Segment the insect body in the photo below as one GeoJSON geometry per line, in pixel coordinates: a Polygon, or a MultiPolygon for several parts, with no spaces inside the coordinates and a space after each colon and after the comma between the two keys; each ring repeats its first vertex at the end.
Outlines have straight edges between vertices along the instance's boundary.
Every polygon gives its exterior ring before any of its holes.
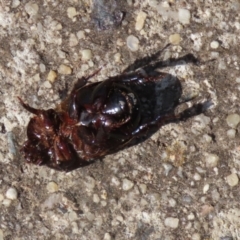
{"type": "Polygon", "coordinates": [[[93,83],[88,83],[88,80],[98,72],[96,72],[87,78],[84,77],[78,80],[67,99],[62,102],[60,108],[45,110],[33,108],[26,104],[19,98],[21,105],[27,110],[35,115],[30,121],[27,128],[27,135],[28,139],[24,144],[21,150],[27,162],[39,165],[46,165],[53,169],[68,171],[88,165],[93,161],[106,155],[117,151],[125,147],[136,143],[141,138],[151,133],[152,129],[157,129],[167,123],[180,120],[184,118],[188,115],[194,115],[199,113],[199,106],[193,107],[178,115],[173,114],[174,109],[179,103],[179,99],[182,93],[181,85],[178,79],[169,74],[162,73],[152,76],[144,74],[140,71],[129,73],[111,77],[104,81],[93,83]],[[195,111],[198,107],[198,113],[195,111]],[[190,113],[194,109],[194,113],[190,113]]]}

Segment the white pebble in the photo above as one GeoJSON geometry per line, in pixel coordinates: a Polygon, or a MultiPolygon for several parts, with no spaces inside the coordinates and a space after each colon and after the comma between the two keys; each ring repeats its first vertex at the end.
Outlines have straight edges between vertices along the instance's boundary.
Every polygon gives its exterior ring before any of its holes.
{"type": "Polygon", "coordinates": [[[210,135],[206,134],[203,135],[203,140],[205,143],[209,143],[212,142],[212,137],[210,135]]]}
{"type": "Polygon", "coordinates": [[[229,186],[233,187],[237,185],[239,181],[239,179],[236,173],[233,173],[229,175],[226,177],[226,182],[227,182],[229,186]]]}
{"type": "Polygon", "coordinates": [[[179,219],[177,218],[167,217],[169,218],[166,218],[164,222],[165,226],[172,228],[174,228],[174,229],[178,227],[179,223],[179,219]]]}
{"type": "Polygon", "coordinates": [[[98,203],[100,202],[100,198],[99,198],[98,194],[94,194],[93,197],[93,202],[98,203]]]}
{"type": "Polygon", "coordinates": [[[209,189],[210,185],[209,184],[205,184],[203,188],[203,193],[206,194],[209,189]]]}
{"type": "Polygon", "coordinates": [[[10,206],[12,201],[9,199],[5,199],[2,201],[2,205],[7,206],[5,207],[9,207],[10,206]]]}
{"type": "Polygon", "coordinates": [[[85,32],[80,30],[80,31],[77,32],[77,35],[78,39],[85,39],[85,32]]]}
{"type": "Polygon", "coordinates": [[[227,132],[227,136],[230,138],[235,138],[236,134],[236,130],[234,129],[229,129],[227,132]]]}
{"type": "Polygon", "coordinates": [[[72,69],[68,66],[64,64],[61,64],[58,69],[58,71],[59,73],[64,75],[68,75],[72,73],[72,69]]]}
{"type": "Polygon", "coordinates": [[[192,213],[190,213],[187,217],[188,221],[189,219],[190,221],[195,219],[195,215],[192,213]]]}
{"type": "Polygon", "coordinates": [[[86,217],[89,221],[93,221],[95,219],[95,215],[90,212],[88,212],[84,215],[86,215],[86,217]]]}
{"type": "Polygon", "coordinates": [[[43,64],[41,62],[39,66],[40,72],[44,73],[46,70],[46,66],[43,64]]]}
{"type": "Polygon", "coordinates": [[[135,184],[131,181],[127,179],[123,179],[122,185],[122,189],[125,191],[127,191],[131,189],[134,185],[135,184]]]}
{"type": "Polygon", "coordinates": [[[190,19],[191,15],[189,10],[185,9],[179,9],[178,12],[179,22],[183,24],[188,24],[190,23],[190,19]]]}
{"type": "Polygon", "coordinates": [[[92,58],[92,54],[91,50],[87,49],[83,50],[81,52],[82,57],[82,61],[87,61],[91,59],[92,58]]]}
{"type": "Polygon", "coordinates": [[[48,81],[44,81],[43,86],[46,88],[50,89],[52,86],[50,82],[48,81]]]}
{"type": "Polygon", "coordinates": [[[6,193],[6,196],[8,199],[15,200],[17,199],[17,194],[18,196],[17,191],[15,188],[12,187],[8,189],[6,193]]]}
{"type": "Polygon", "coordinates": [[[39,9],[38,5],[36,3],[28,2],[25,6],[25,11],[31,16],[33,16],[37,14],[39,9]]]}
{"type": "Polygon", "coordinates": [[[123,46],[124,45],[124,41],[120,38],[118,38],[116,42],[117,45],[119,46],[123,46]]]}
{"type": "Polygon", "coordinates": [[[111,181],[114,185],[119,186],[120,184],[120,180],[119,182],[118,178],[114,177],[113,176],[111,181]]]}
{"type": "Polygon", "coordinates": [[[94,189],[96,183],[95,179],[89,176],[89,178],[88,176],[85,182],[86,187],[89,189],[94,189]]]}
{"type": "Polygon", "coordinates": [[[215,154],[206,153],[205,156],[206,167],[209,168],[213,168],[217,166],[219,159],[219,157],[215,154]]]}
{"type": "Polygon", "coordinates": [[[121,62],[121,54],[120,53],[116,53],[114,56],[115,63],[116,62],[121,62]]]}
{"type": "Polygon", "coordinates": [[[69,41],[69,46],[72,47],[79,45],[78,44],[78,39],[75,34],[70,34],[69,41]]]}
{"type": "Polygon", "coordinates": [[[193,178],[196,182],[197,181],[201,180],[201,175],[199,173],[195,173],[193,176],[193,178]]]}
{"type": "Polygon", "coordinates": [[[4,235],[2,229],[0,229],[0,240],[4,240],[4,235]]]}
{"type": "Polygon", "coordinates": [[[169,40],[171,44],[176,45],[178,45],[181,41],[181,36],[178,34],[173,34],[169,36],[169,40]]]}
{"type": "Polygon", "coordinates": [[[130,50],[134,52],[138,50],[139,48],[139,42],[138,38],[132,35],[129,35],[127,38],[127,46],[130,50]]]}
{"type": "Polygon", "coordinates": [[[177,203],[175,199],[171,198],[170,198],[168,202],[169,202],[170,207],[175,207],[177,203]]]}
{"type": "Polygon", "coordinates": [[[12,2],[12,6],[10,7],[15,8],[16,8],[20,5],[20,1],[18,0],[13,0],[12,2]]]}
{"type": "Polygon", "coordinates": [[[210,43],[210,47],[213,49],[217,49],[219,46],[219,42],[217,41],[213,41],[210,43]]]}
{"type": "Polygon", "coordinates": [[[240,116],[237,114],[230,114],[226,119],[228,126],[232,128],[236,128],[238,124],[240,121],[240,116]]]}
{"type": "Polygon", "coordinates": [[[145,12],[141,11],[142,12],[139,12],[136,18],[135,30],[139,31],[142,30],[143,27],[146,19],[147,15],[145,12]]]}
{"type": "Polygon", "coordinates": [[[78,216],[76,212],[74,211],[70,211],[68,215],[69,220],[72,222],[78,219],[78,216]]]}
{"type": "Polygon", "coordinates": [[[142,194],[146,194],[147,188],[148,187],[144,184],[139,184],[139,187],[142,194]]]}
{"type": "Polygon", "coordinates": [[[104,235],[104,239],[102,240],[111,240],[111,235],[109,233],[105,233],[104,235]]]}
{"type": "Polygon", "coordinates": [[[59,189],[58,183],[57,185],[55,182],[50,182],[46,185],[48,186],[46,187],[48,192],[51,193],[57,192],[59,189]]]}
{"type": "Polygon", "coordinates": [[[201,240],[201,235],[199,233],[195,233],[193,234],[191,239],[194,240],[201,240]]]}
{"type": "Polygon", "coordinates": [[[72,19],[78,14],[75,8],[73,7],[69,7],[67,10],[67,14],[70,19],[72,19]]]}

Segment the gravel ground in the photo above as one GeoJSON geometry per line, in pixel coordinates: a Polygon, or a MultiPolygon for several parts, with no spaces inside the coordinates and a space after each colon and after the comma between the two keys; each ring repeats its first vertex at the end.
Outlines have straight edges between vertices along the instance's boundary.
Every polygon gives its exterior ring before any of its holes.
{"type": "MultiPolygon", "coordinates": [[[[92,12],[92,2],[85,0],[37,0],[33,1],[0,0],[0,77],[1,81],[0,102],[0,239],[97,239],[182,240],[190,239],[197,240],[227,240],[240,239],[239,176],[240,172],[240,139],[239,132],[240,112],[238,99],[240,88],[239,62],[240,20],[240,4],[238,0],[223,1],[219,0],[177,0],[162,1],[152,0],[131,0],[119,1],[117,6],[111,1],[112,9],[104,12],[98,4],[92,12]],[[97,81],[119,74],[136,60],[155,53],[169,42],[173,44],[159,57],[163,59],[178,58],[190,53],[200,59],[201,65],[185,64],[166,68],[160,70],[177,76],[181,80],[184,91],[195,96],[197,100],[211,99],[212,105],[206,113],[190,118],[184,122],[167,124],[144,142],[107,157],[90,166],[67,173],[58,172],[50,169],[26,164],[18,149],[26,139],[26,127],[31,116],[17,101],[17,95],[21,97],[32,106],[46,109],[56,106],[71,88],[78,77],[85,76],[103,66],[102,70],[92,81],[97,81]],[[116,14],[117,18],[107,18],[106,14],[116,14]],[[121,26],[111,23],[118,20],[121,26]],[[122,12],[124,17],[121,23],[122,12]]],[[[95,1],[96,4],[104,1],[95,1]]]]}

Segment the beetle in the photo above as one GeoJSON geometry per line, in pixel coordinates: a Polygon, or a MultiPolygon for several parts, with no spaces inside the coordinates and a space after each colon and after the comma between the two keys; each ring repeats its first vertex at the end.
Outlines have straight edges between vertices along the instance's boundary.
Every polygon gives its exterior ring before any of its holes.
{"type": "Polygon", "coordinates": [[[155,72],[150,74],[145,72],[145,68],[129,72],[124,72],[119,75],[110,77],[105,81],[89,83],[89,80],[95,76],[100,70],[98,70],[88,77],[83,77],[78,80],[67,98],[55,109],[37,109],[32,107],[19,98],[20,104],[28,111],[35,115],[30,121],[27,127],[27,140],[24,144],[21,150],[27,162],[39,165],[44,165],[57,170],[70,171],[80,167],[84,167],[105,156],[137,143],[157,129],[167,123],[179,121],[198,114],[203,111],[203,104],[196,104],[189,108],[179,114],[174,114],[174,109],[179,105],[182,92],[181,84],[177,77],[172,76],[171,74],[160,72],[155,72]]]}

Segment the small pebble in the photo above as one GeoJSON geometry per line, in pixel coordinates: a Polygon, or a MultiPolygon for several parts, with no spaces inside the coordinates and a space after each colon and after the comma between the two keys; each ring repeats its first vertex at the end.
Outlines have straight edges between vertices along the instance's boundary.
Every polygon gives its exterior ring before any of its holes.
{"type": "Polygon", "coordinates": [[[96,183],[95,179],[89,176],[89,178],[88,176],[85,182],[86,187],[91,190],[94,189],[96,183]]]}
{"type": "Polygon", "coordinates": [[[120,38],[118,38],[116,43],[117,43],[118,46],[123,46],[124,45],[124,41],[120,38]]]}
{"type": "Polygon", "coordinates": [[[78,14],[75,8],[73,7],[69,7],[67,10],[67,16],[71,19],[72,19],[78,14]]]}
{"type": "Polygon", "coordinates": [[[189,219],[190,221],[195,219],[195,217],[193,213],[190,213],[187,217],[188,221],[189,219]]]}
{"type": "Polygon", "coordinates": [[[78,234],[79,232],[79,230],[78,226],[76,222],[73,222],[71,223],[72,227],[72,233],[74,234],[78,234]]]}
{"type": "Polygon", "coordinates": [[[206,153],[205,155],[205,159],[206,167],[209,168],[213,168],[217,166],[219,159],[219,157],[215,154],[206,153]]]}
{"type": "Polygon", "coordinates": [[[69,46],[72,47],[79,45],[78,44],[78,39],[75,34],[70,34],[69,41],[69,46]]]}
{"type": "Polygon", "coordinates": [[[142,28],[143,30],[143,28],[147,15],[145,12],[141,11],[142,12],[139,12],[136,18],[135,30],[140,31],[142,28]]]}
{"type": "Polygon", "coordinates": [[[0,194],[0,202],[4,200],[4,195],[2,194],[0,194]]]}
{"type": "Polygon", "coordinates": [[[148,187],[144,184],[139,184],[139,187],[142,194],[146,194],[147,188],[148,187]]]}
{"type": "Polygon", "coordinates": [[[50,182],[46,185],[48,186],[46,187],[48,192],[51,193],[57,192],[59,189],[58,183],[57,185],[55,182],[50,182]]]}
{"type": "Polygon", "coordinates": [[[237,77],[236,80],[237,83],[240,83],[240,77],[237,77]]]}
{"type": "Polygon", "coordinates": [[[80,30],[80,31],[77,32],[77,36],[79,40],[81,39],[85,39],[85,32],[80,30]]]}
{"type": "Polygon", "coordinates": [[[78,218],[78,216],[76,212],[74,211],[70,211],[68,215],[69,220],[72,222],[77,220],[78,218]]]}
{"type": "Polygon", "coordinates": [[[201,235],[199,233],[195,233],[193,234],[191,239],[194,240],[201,240],[201,235]]]}
{"type": "Polygon", "coordinates": [[[114,177],[113,176],[111,181],[114,185],[119,186],[120,184],[120,180],[119,182],[118,178],[114,177]]]}
{"type": "Polygon", "coordinates": [[[179,219],[177,218],[167,217],[169,218],[166,218],[164,222],[165,226],[176,229],[178,227],[179,223],[179,219]]]}
{"type": "Polygon", "coordinates": [[[106,201],[108,194],[107,196],[107,191],[106,190],[102,190],[101,193],[101,195],[100,195],[102,199],[105,199],[106,201]]]}
{"type": "Polygon", "coordinates": [[[4,236],[3,231],[4,230],[0,229],[0,240],[4,240],[4,236]]]}
{"type": "Polygon", "coordinates": [[[175,199],[171,198],[170,198],[168,202],[169,202],[170,207],[175,207],[177,203],[175,199]]]}
{"type": "Polygon", "coordinates": [[[203,141],[206,143],[208,143],[212,142],[212,137],[207,134],[204,134],[203,137],[203,141]]]}
{"type": "Polygon", "coordinates": [[[8,199],[15,200],[17,199],[17,194],[18,196],[17,191],[15,188],[12,187],[8,189],[6,193],[6,196],[8,199]]]}
{"type": "Polygon", "coordinates": [[[95,203],[99,203],[100,201],[100,199],[98,195],[96,194],[94,194],[93,197],[93,202],[95,203]]]}
{"type": "Polygon", "coordinates": [[[183,24],[189,24],[190,22],[191,15],[189,10],[185,9],[180,9],[179,8],[178,13],[179,22],[183,24]]]}
{"type": "Polygon", "coordinates": [[[86,215],[86,217],[89,221],[93,221],[95,219],[95,215],[90,212],[88,212],[84,215],[86,215]]]}
{"type": "Polygon", "coordinates": [[[133,52],[137,51],[139,48],[139,42],[138,38],[132,35],[131,35],[127,37],[127,47],[133,52]]]}
{"type": "Polygon", "coordinates": [[[226,119],[228,126],[232,128],[236,128],[240,121],[240,116],[237,114],[230,114],[226,119]]]}
{"type": "Polygon", "coordinates": [[[116,62],[118,63],[121,62],[121,54],[120,53],[116,53],[114,56],[115,63],[116,62]]]}
{"type": "Polygon", "coordinates": [[[104,239],[102,240],[111,240],[111,235],[109,233],[105,233],[104,235],[104,239]]]}
{"type": "Polygon", "coordinates": [[[58,69],[58,71],[59,73],[64,75],[68,75],[72,73],[72,69],[68,66],[64,64],[61,64],[58,69]]]}
{"type": "Polygon", "coordinates": [[[195,173],[193,176],[193,178],[196,182],[197,181],[201,180],[201,175],[199,173],[195,173]]]}
{"type": "Polygon", "coordinates": [[[213,41],[210,43],[210,47],[213,49],[217,49],[219,46],[219,42],[217,41],[213,41]]]}
{"type": "Polygon", "coordinates": [[[52,83],[56,80],[57,76],[57,73],[55,72],[56,71],[50,70],[47,76],[47,80],[52,83]]]}
{"type": "Polygon", "coordinates": [[[179,34],[173,34],[169,36],[169,40],[171,44],[176,45],[177,45],[181,42],[181,38],[179,34]]]}
{"type": "Polygon", "coordinates": [[[226,182],[227,182],[229,186],[233,187],[237,185],[238,185],[239,179],[236,173],[233,173],[229,175],[226,177],[226,182]]]}
{"type": "Polygon", "coordinates": [[[46,70],[46,66],[42,63],[41,62],[39,66],[40,72],[44,73],[46,70]]]}
{"type": "Polygon", "coordinates": [[[234,129],[229,129],[227,132],[227,136],[230,138],[235,138],[236,134],[236,130],[234,129]]]}
{"type": "Polygon", "coordinates": [[[46,88],[50,89],[52,86],[50,82],[48,81],[44,81],[43,86],[46,88]]]}
{"type": "Polygon", "coordinates": [[[131,181],[127,179],[123,179],[122,185],[122,189],[125,191],[127,191],[131,189],[134,185],[135,184],[131,181]]]}
{"type": "Polygon", "coordinates": [[[191,204],[193,200],[191,196],[187,195],[183,195],[182,198],[182,202],[185,204],[191,204]]]}
{"type": "Polygon", "coordinates": [[[9,199],[4,199],[2,202],[3,205],[7,207],[9,207],[10,206],[12,201],[9,199]]]}
{"type": "Polygon", "coordinates": [[[13,0],[12,3],[11,7],[13,8],[17,8],[20,4],[20,1],[18,0],[13,0]]]}
{"type": "Polygon", "coordinates": [[[81,53],[82,57],[82,61],[87,61],[91,59],[92,57],[92,51],[88,49],[84,49],[86,50],[82,50],[81,53]]]}
{"type": "Polygon", "coordinates": [[[203,188],[203,193],[206,194],[209,189],[210,185],[209,184],[205,184],[203,188]]]}
{"type": "Polygon", "coordinates": [[[25,11],[31,16],[33,16],[37,14],[39,9],[38,5],[36,3],[28,2],[25,6],[25,11]]]}

